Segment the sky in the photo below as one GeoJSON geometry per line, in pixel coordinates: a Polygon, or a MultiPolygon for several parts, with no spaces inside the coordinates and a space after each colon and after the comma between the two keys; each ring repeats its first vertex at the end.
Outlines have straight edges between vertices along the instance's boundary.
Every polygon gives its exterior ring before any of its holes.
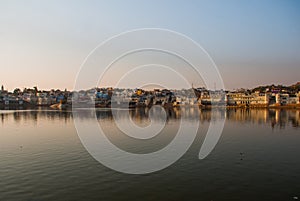
{"type": "Polygon", "coordinates": [[[34,0],[23,1],[19,0],[0,0],[0,83],[7,89],[12,90],[17,87],[21,88],[37,86],[42,89],[73,89],[77,74],[82,64],[91,51],[106,39],[128,30],[144,28],[160,28],[172,30],[186,35],[201,45],[209,54],[218,68],[225,85],[225,89],[248,88],[266,84],[279,84],[290,85],[300,80],[300,1],[292,0],[256,0],[250,1],[230,0],[226,1],[220,0],[203,1],[199,0],[184,1],[174,0],[154,0],[150,1],[142,0],[118,0],[103,1],[89,0],[46,0],[42,1],[34,0]]]}

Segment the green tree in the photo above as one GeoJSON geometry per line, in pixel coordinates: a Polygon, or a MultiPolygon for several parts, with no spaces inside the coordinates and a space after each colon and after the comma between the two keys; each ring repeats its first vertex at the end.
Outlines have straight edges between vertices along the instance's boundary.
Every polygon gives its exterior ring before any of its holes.
{"type": "Polygon", "coordinates": [[[21,91],[19,88],[15,88],[17,89],[14,89],[13,93],[15,94],[13,95],[18,95],[22,92],[21,91]]]}

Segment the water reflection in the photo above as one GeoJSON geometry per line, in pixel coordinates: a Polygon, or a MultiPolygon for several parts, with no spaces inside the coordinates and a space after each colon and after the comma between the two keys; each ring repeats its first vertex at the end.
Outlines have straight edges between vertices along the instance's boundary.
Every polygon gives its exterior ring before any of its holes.
{"type": "Polygon", "coordinates": [[[300,111],[298,110],[280,109],[233,109],[231,110],[227,110],[226,115],[226,119],[231,120],[229,121],[246,122],[250,122],[254,124],[265,124],[269,125],[273,128],[285,128],[285,126],[290,125],[294,127],[299,127],[300,119],[300,111]]]}
{"type": "MultiPolygon", "coordinates": [[[[299,196],[300,182],[299,170],[300,166],[299,155],[300,151],[298,130],[300,118],[300,110],[250,109],[203,109],[199,111],[195,108],[173,108],[166,111],[167,117],[166,128],[162,133],[150,140],[141,141],[131,139],[121,134],[113,122],[112,110],[108,109],[97,109],[96,114],[89,110],[79,110],[80,118],[87,123],[96,116],[109,139],[118,147],[126,151],[139,154],[152,152],[161,149],[174,139],[181,117],[186,121],[200,120],[201,126],[193,144],[183,157],[173,165],[164,170],[148,175],[127,175],[118,173],[105,167],[92,158],[83,146],[76,132],[72,117],[72,111],[44,110],[24,110],[0,111],[0,125],[1,129],[0,138],[0,200],[10,200],[14,201],[27,200],[138,200],[142,197],[148,200],[292,200],[294,196],[299,196]],[[217,145],[207,158],[199,161],[198,156],[209,122],[216,121],[220,118],[225,118],[226,122],[222,135],[217,145]]],[[[148,122],[149,109],[120,110],[120,118],[127,118],[128,111],[133,121],[138,122],[148,122]]],[[[157,121],[161,121],[160,117],[156,117],[157,121]]]]}
{"type": "MultiPolygon", "coordinates": [[[[224,118],[228,121],[241,122],[241,123],[246,122],[256,124],[263,124],[268,125],[273,128],[278,128],[282,129],[289,125],[296,127],[300,127],[300,110],[284,109],[208,109],[197,110],[198,108],[189,107],[191,108],[170,108],[166,109],[167,121],[172,120],[178,120],[181,118],[187,121],[195,121],[199,118],[201,123],[213,121],[219,119],[224,118]]],[[[15,124],[19,124],[28,120],[33,121],[36,123],[40,120],[51,120],[58,119],[67,122],[72,121],[72,111],[40,110],[29,110],[1,111],[0,109],[1,124],[5,123],[9,118],[13,118],[15,124]]],[[[149,108],[138,108],[140,109],[126,110],[122,110],[118,111],[118,118],[127,118],[128,111],[133,121],[138,122],[136,123],[149,121],[149,108]]],[[[114,119],[111,109],[99,109],[95,111],[98,121],[111,121],[114,119]]],[[[78,111],[82,120],[90,119],[96,117],[92,110],[83,109],[78,111]]],[[[161,116],[157,115],[155,109],[153,112],[154,116],[154,120],[161,121],[165,120],[161,116]]]]}
{"type": "Polygon", "coordinates": [[[72,118],[71,112],[67,111],[62,111],[34,110],[18,110],[12,111],[12,110],[8,112],[0,110],[1,123],[3,124],[12,119],[16,125],[21,124],[28,122],[34,122],[34,124],[35,124],[42,120],[48,120],[50,121],[56,119],[67,122],[72,121],[71,116],[72,118]]]}

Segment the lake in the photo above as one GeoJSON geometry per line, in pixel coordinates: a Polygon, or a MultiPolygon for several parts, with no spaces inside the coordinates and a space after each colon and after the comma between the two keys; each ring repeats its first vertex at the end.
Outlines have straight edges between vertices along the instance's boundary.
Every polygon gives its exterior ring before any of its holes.
{"type": "MultiPolygon", "coordinates": [[[[190,148],[180,159],[170,166],[159,171],[148,174],[126,174],[115,171],[106,167],[93,158],[84,147],[76,131],[72,111],[42,110],[0,110],[0,200],[8,201],[73,200],[293,200],[300,199],[300,110],[284,109],[218,109],[214,110],[202,109],[199,114],[194,108],[186,108],[182,110],[174,108],[166,111],[167,120],[164,128],[159,135],[147,140],[135,140],[122,134],[116,125],[110,109],[96,109],[96,115],[98,123],[102,127],[110,141],[121,149],[134,153],[149,153],[161,149],[173,140],[179,125],[180,117],[184,117],[185,122],[199,121],[199,127],[197,135],[190,148]],[[198,155],[210,123],[214,122],[218,118],[225,118],[225,124],[221,137],[212,152],[204,160],[199,160],[198,155]]],[[[139,108],[127,111],[134,122],[139,126],[146,127],[150,122],[148,109],[139,108]]],[[[88,123],[92,121],[95,115],[92,111],[83,109],[80,113],[81,122],[88,123]]],[[[160,116],[154,113],[151,120],[159,122],[164,120],[160,116]]],[[[126,122],[127,115],[120,115],[118,120],[126,122]]]]}

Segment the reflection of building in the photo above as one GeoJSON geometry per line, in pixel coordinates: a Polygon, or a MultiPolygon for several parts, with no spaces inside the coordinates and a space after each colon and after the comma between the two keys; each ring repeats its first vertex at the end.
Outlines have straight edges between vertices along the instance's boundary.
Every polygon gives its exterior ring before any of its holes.
{"type": "Polygon", "coordinates": [[[273,109],[244,109],[240,108],[242,109],[228,109],[226,112],[226,119],[229,121],[244,122],[248,122],[250,121],[254,123],[261,124],[268,124],[274,127],[277,125],[282,128],[286,126],[286,125],[290,123],[291,125],[295,127],[299,127],[300,125],[300,111],[298,110],[273,109]]]}
{"type": "MultiPolygon", "coordinates": [[[[197,107],[176,107],[172,108],[165,108],[166,116],[166,120],[161,113],[163,109],[155,108],[151,111],[151,119],[155,121],[159,121],[168,123],[170,120],[177,121],[183,120],[189,122],[199,120],[201,123],[214,121],[220,119],[225,119],[229,122],[244,123],[250,123],[271,126],[275,128],[278,127],[283,128],[288,125],[295,127],[300,127],[300,110],[272,109],[246,109],[240,108],[226,109],[222,108],[214,109],[200,109],[197,107]]],[[[41,119],[52,120],[57,117],[60,120],[67,120],[72,118],[72,113],[67,111],[66,112],[60,111],[61,112],[52,111],[52,112],[40,110],[41,111],[23,111],[11,113],[1,113],[3,123],[9,118],[17,122],[22,122],[30,118],[36,119],[37,122],[41,119]]],[[[121,120],[128,117],[128,113],[132,120],[142,125],[150,123],[149,114],[150,116],[150,109],[146,107],[144,108],[138,108],[131,110],[122,110],[116,111],[118,120],[121,120]]],[[[95,112],[98,119],[105,120],[114,121],[114,118],[112,110],[99,110],[95,112]]],[[[83,120],[87,120],[95,118],[95,114],[90,110],[79,110],[78,113],[79,117],[83,120]]]]}

